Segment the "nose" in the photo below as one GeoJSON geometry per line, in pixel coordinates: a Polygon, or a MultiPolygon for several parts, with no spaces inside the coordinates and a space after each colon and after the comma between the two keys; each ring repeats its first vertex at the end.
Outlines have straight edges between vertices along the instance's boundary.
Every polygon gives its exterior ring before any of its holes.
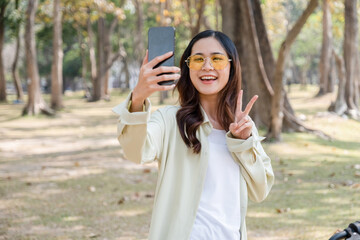
{"type": "Polygon", "coordinates": [[[206,57],[204,63],[202,67],[202,70],[212,70],[214,69],[211,63],[211,61],[209,57],[206,57]]]}

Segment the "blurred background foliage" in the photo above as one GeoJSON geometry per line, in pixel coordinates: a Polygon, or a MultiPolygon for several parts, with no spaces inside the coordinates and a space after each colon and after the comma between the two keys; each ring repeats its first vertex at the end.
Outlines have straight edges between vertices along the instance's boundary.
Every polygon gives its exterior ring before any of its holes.
{"type": "MultiPolygon", "coordinates": [[[[144,57],[147,44],[147,31],[151,26],[172,25],[176,28],[176,63],[178,63],[182,53],[191,38],[192,30],[197,20],[197,8],[200,1],[194,1],[174,0],[170,1],[158,0],[115,0],[111,1],[99,0],[62,0],[63,20],[63,36],[64,62],[63,69],[65,88],[72,86],[76,80],[85,77],[87,82],[90,82],[90,60],[86,58],[87,64],[86,75],[82,77],[81,50],[88,51],[88,40],[87,22],[90,18],[95,35],[97,35],[96,23],[101,15],[105,18],[108,25],[114,18],[118,19],[118,24],[110,40],[114,52],[118,50],[121,43],[126,53],[126,60],[130,68],[131,74],[136,75],[136,70],[144,57]],[[137,28],[138,21],[142,21],[142,29],[137,28]],[[134,41],[137,35],[141,36],[140,42],[134,41]],[[142,10],[137,12],[136,3],[142,10]],[[143,43],[143,47],[138,45],[143,43]]],[[[319,6],[308,20],[291,50],[291,58],[288,64],[289,68],[296,68],[298,72],[302,72],[311,79],[316,79],[318,75],[318,64],[321,51],[322,27],[322,12],[319,6]]],[[[284,38],[291,27],[296,21],[306,6],[307,1],[299,0],[262,0],[261,4],[268,33],[275,57],[284,38]]],[[[36,16],[36,38],[40,76],[49,82],[51,74],[53,23],[52,0],[40,0],[36,16]]],[[[19,26],[22,32],[26,8],[26,1],[20,1],[19,7],[16,11],[14,1],[10,1],[9,5],[6,10],[5,46],[8,50],[14,47],[14,33],[19,26]]],[[[344,6],[342,0],[334,0],[329,2],[332,15],[334,46],[337,53],[342,54],[342,44],[344,33],[344,6]]],[[[200,30],[211,28],[221,30],[221,14],[219,0],[204,0],[205,6],[203,10],[204,17],[200,26],[200,30]]],[[[21,79],[26,79],[24,61],[20,61],[19,67],[21,79]]],[[[5,57],[5,63],[6,70],[10,68],[12,56],[5,57]]],[[[10,85],[12,80],[8,70],[6,78],[10,85]]],[[[10,54],[14,51],[9,50],[4,53],[10,54]]],[[[24,56],[24,49],[19,55],[24,56]]],[[[123,70],[121,68],[118,74],[122,74],[123,70]]],[[[137,78],[131,75],[132,80],[137,78]]]]}

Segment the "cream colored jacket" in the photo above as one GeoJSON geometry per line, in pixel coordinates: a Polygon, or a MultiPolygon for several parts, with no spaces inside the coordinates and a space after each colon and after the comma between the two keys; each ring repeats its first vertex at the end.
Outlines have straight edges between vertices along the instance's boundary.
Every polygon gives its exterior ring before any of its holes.
{"type": "MultiPolygon", "coordinates": [[[[202,145],[200,154],[194,154],[192,149],[188,148],[183,141],[177,126],[176,118],[177,106],[168,106],[160,109],[151,114],[151,104],[147,98],[145,105],[145,111],[130,113],[128,110],[131,93],[125,102],[113,108],[114,112],[119,115],[118,125],[118,139],[127,158],[133,162],[144,164],[158,160],[158,176],[149,235],[149,240],[188,240],[192,229],[201,195],[208,162],[208,143],[207,136],[212,130],[212,126],[203,108],[204,121],[198,129],[197,136],[202,145]]],[[[245,217],[247,211],[248,197],[253,201],[260,202],[266,198],[274,182],[274,175],[270,160],[260,143],[264,138],[258,135],[257,129],[253,127],[252,136],[246,140],[234,139],[229,131],[226,136],[228,148],[234,159],[240,166],[240,189],[241,225],[239,229],[241,233],[241,240],[247,240],[245,217]]]]}

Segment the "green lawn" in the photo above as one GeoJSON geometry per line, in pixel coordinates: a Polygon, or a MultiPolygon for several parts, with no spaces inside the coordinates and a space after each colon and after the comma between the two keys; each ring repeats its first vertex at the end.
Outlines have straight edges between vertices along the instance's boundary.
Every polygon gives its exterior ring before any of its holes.
{"type": "MultiPolygon", "coordinates": [[[[146,239],[151,213],[157,173],[156,164],[144,166],[135,165],[124,159],[123,153],[116,139],[116,117],[110,109],[127,96],[114,91],[111,102],[88,103],[82,99],[80,93],[65,97],[66,108],[54,117],[20,117],[22,105],[0,104],[0,239],[146,239]]],[[[283,134],[284,141],[280,143],[264,143],[266,150],[271,157],[276,179],[275,184],[268,198],[262,203],[250,203],[247,220],[249,240],[288,240],[328,239],[337,228],[346,228],[349,223],[360,219],[360,140],[360,122],[331,115],[317,114],[318,111],[324,112],[334,97],[330,95],[319,98],[313,98],[317,88],[310,87],[305,91],[294,85],[289,96],[297,114],[304,114],[307,120],[303,123],[312,128],[319,129],[333,137],[332,141],[323,140],[312,134],[302,133],[283,134]]],[[[153,103],[157,103],[157,96],[153,96],[153,103]]],[[[169,99],[167,103],[175,103],[174,99],[169,99]]]]}

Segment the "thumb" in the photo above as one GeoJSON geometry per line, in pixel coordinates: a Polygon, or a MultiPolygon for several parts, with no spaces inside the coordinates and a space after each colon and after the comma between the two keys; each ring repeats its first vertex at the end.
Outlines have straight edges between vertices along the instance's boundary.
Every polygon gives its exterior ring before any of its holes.
{"type": "Polygon", "coordinates": [[[235,128],[236,130],[236,125],[238,124],[232,123],[231,123],[229,127],[230,132],[234,132],[235,128]]]}

